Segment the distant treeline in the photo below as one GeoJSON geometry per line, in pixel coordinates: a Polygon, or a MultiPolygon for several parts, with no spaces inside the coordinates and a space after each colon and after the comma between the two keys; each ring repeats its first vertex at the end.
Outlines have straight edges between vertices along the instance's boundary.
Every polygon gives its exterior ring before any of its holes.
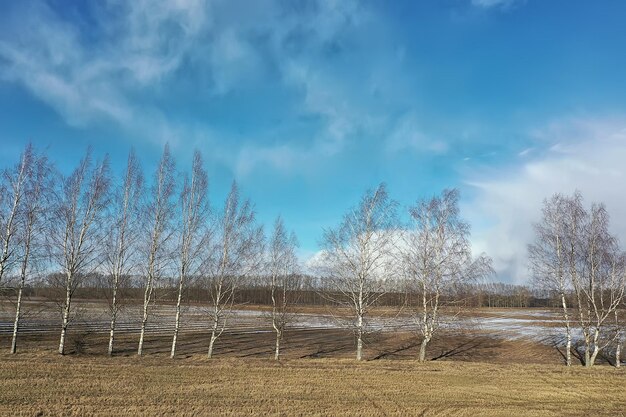
{"type": "MultiPolygon", "coordinates": [[[[442,304],[467,308],[485,307],[490,308],[559,308],[561,302],[558,294],[526,286],[502,283],[485,283],[483,284],[467,284],[451,290],[442,296],[442,304]]],[[[308,275],[299,275],[302,288],[288,291],[288,297],[292,300],[294,305],[336,305],[341,304],[334,301],[338,295],[332,289],[324,286],[320,278],[308,275]]],[[[272,306],[271,286],[263,283],[268,281],[268,277],[257,277],[249,283],[239,288],[235,294],[234,305],[244,305],[248,304],[266,306],[272,306]]],[[[78,299],[110,300],[110,291],[106,284],[111,278],[97,274],[85,278],[82,286],[75,290],[74,297],[78,299]]],[[[399,307],[405,304],[412,306],[419,305],[421,294],[417,291],[399,289],[397,285],[380,295],[376,302],[377,306],[399,307]]],[[[32,298],[55,299],[62,295],[63,288],[53,284],[63,277],[58,274],[51,274],[41,281],[24,287],[24,295],[32,298]]],[[[127,303],[143,303],[143,290],[139,276],[135,279],[126,277],[130,284],[119,289],[121,298],[127,303]]],[[[176,303],[178,294],[178,289],[173,278],[154,290],[154,299],[162,303],[176,303]]],[[[190,284],[184,294],[185,302],[191,304],[204,304],[209,298],[209,290],[200,285],[190,284]]],[[[8,287],[3,289],[4,295],[12,297],[17,289],[8,287]]]]}

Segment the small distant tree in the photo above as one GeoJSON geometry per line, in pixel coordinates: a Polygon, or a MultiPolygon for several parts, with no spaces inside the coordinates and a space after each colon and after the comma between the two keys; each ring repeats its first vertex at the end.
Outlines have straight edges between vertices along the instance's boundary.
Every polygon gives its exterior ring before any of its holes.
{"type": "Polygon", "coordinates": [[[363,339],[368,330],[367,320],[370,310],[386,292],[385,281],[392,269],[394,248],[398,233],[397,228],[396,208],[397,204],[389,198],[385,185],[381,183],[377,188],[367,191],[361,199],[359,205],[349,210],[337,228],[324,230],[322,244],[321,267],[320,272],[324,275],[333,292],[327,295],[333,301],[350,309],[352,313],[352,326],[356,341],[356,359],[361,361],[363,353],[363,339]]]}
{"type": "Polygon", "coordinates": [[[282,218],[278,217],[275,222],[273,233],[270,238],[268,250],[268,270],[270,281],[270,290],[272,305],[272,326],[276,334],[274,359],[278,360],[280,356],[280,344],[283,338],[285,328],[290,320],[290,310],[294,301],[294,295],[299,288],[299,270],[297,257],[295,251],[297,247],[297,238],[293,232],[289,235],[286,230],[282,218]]]}
{"type": "Polygon", "coordinates": [[[442,195],[419,201],[409,211],[413,227],[403,233],[404,241],[400,244],[405,273],[410,284],[421,299],[420,305],[414,312],[421,336],[419,358],[421,362],[425,361],[427,346],[438,330],[441,320],[441,308],[444,303],[442,297],[451,295],[453,290],[492,273],[491,259],[483,254],[474,260],[472,256],[470,237],[470,224],[460,218],[458,205],[459,193],[457,189],[443,190],[442,195]]]}
{"type": "Polygon", "coordinates": [[[182,297],[190,277],[198,273],[200,264],[201,251],[209,235],[206,222],[209,214],[208,197],[208,176],[203,167],[203,161],[200,152],[196,151],[193,158],[191,177],[185,176],[180,198],[180,209],[181,219],[178,250],[178,273],[179,277],[175,319],[175,325],[170,357],[175,357],[177,343],[180,325],[182,297]]]}
{"type": "Polygon", "coordinates": [[[100,247],[103,237],[102,216],[106,209],[109,202],[110,179],[108,157],[92,168],[91,157],[91,151],[89,150],[72,174],[63,179],[61,188],[55,209],[53,213],[53,226],[50,235],[54,257],[61,270],[64,277],[65,295],[62,305],[62,324],[59,348],[59,353],[64,355],[67,330],[70,322],[72,309],[72,298],[82,279],[95,271],[102,263],[100,247]]]}
{"type": "Polygon", "coordinates": [[[240,202],[238,186],[233,182],[230,192],[221,211],[216,219],[212,241],[203,270],[210,299],[209,315],[211,324],[211,336],[209,344],[208,357],[212,357],[215,343],[226,328],[226,324],[234,302],[236,292],[242,279],[261,268],[262,257],[263,229],[256,225],[254,209],[249,201],[240,202]]]}
{"type": "Polygon", "coordinates": [[[121,183],[115,191],[113,200],[112,209],[109,214],[108,233],[105,261],[105,268],[108,273],[110,281],[110,325],[108,351],[110,357],[113,353],[117,317],[120,310],[120,287],[125,279],[138,270],[138,248],[141,216],[140,207],[143,189],[143,175],[135,154],[132,150],[129,154],[125,172],[121,183]]]}
{"type": "Polygon", "coordinates": [[[17,300],[11,347],[11,353],[15,355],[17,348],[17,341],[22,311],[22,303],[24,290],[28,277],[33,271],[34,259],[40,258],[44,252],[45,237],[49,230],[49,224],[46,220],[51,202],[51,195],[54,186],[53,181],[52,168],[50,163],[45,155],[35,153],[31,145],[27,145],[22,161],[26,164],[24,190],[18,218],[19,234],[19,249],[19,279],[17,291],[17,300]]]}
{"type": "Polygon", "coordinates": [[[145,250],[146,259],[144,281],[144,295],[140,336],[138,347],[138,355],[142,356],[146,327],[149,317],[149,308],[152,301],[155,284],[161,277],[171,258],[171,252],[169,246],[172,236],[171,223],[173,218],[174,208],[173,197],[175,193],[175,167],[168,145],[166,144],[153,179],[150,200],[144,211],[145,219],[149,232],[148,241],[145,250]]]}

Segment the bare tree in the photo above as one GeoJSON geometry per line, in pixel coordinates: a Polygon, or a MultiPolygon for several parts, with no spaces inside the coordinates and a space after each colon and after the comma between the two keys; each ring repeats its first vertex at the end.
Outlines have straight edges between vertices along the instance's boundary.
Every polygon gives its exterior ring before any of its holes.
{"type": "Polygon", "coordinates": [[[99,224],[109,201],[109,191],[110,183],[108,157],[92,168],[91,159],[91,151],[89,150],[72,174],[63,179],[57,206],[54,215],[51,237],[54,253],[65,279],[65,296],[62,306],[62,326],[59,347],[59,353],[64,355],[67,330],[71,317],[72,297],[82,278],[95,271],[101,263],[99,250],[100,246],[102,229],[99,224]]]}
{"type": "Polygon", "coordinates": [[[331,296],[334,301],[350,308],[352,315],[352,325],[356,341],[356,360],[362,360],[363,340],[368,330],[367,318],[371,308],[386,291],[384,283],[393,263],[392,255],[397,235],[396,203],[389,198],[385,185],[381,183],[377,188],[366,192],[357,207],[351,209],[345,214],[341,223],[337,228],[325,230],[323,236],[322,267],[320,271],[326,277],[337,296],[331,296]]]}
{"type": "Polygon", "coordinates": [[[120,307],[120,286],[124,278],[130,276],[137,268],[137,248],[139,232],[139,222],[141,218],[139,211],[143,188],[143,176],[135,153],[131,150],[128,157],[125,173],[121,184],[115,192],[114,203],[110,217],[110,222],[106,260],[106,268],[109,275],[111,295],[110,302],[110,315],[111,313],[108,351],[110,357],[113,353],[116,322],[120,307]]]}
{"type": "Polygon", "coordinates": [[[208,230],[206,230],[206,221],[209,213],[208,200],[208,176],[203,167],[203,160],[199,151],[195,151],[193,159],[191,178],[185,177],[180,197],[181,211],[180,239],[178,251],[179,271],[178,293],[176,306],[175,325],[170,357],[175,358],[177,341],[180,327],[181,309],[181,304],[184,291],[190,276],[197,272],[200,264],[200,252],[208,236],[208,230]]]}
{"type": "Polygon", "coordinates": [[[29,144],[25,152],[29,156],[22,159],[28,161],[28,165],[25,171],[26,175],[23,197],[20,209],[19,222],[19,262],[20,266],[16,308],[11,347],[11,353],[15,355],[17,347],[17,341],[22,311],[22,298],[28,274],[32,272],[33,260],[41,256],[44,238],[48,228],[44,218],[49,207],[51,193],[53,188],[52,168],[46,156],[42,155],[37,155],[29,144]]]}
{"type": "Polygon", "coordinates": [[[570,316],[568,312],[567,294],[571,289],[571,282],[569,278],[568,261],[568,226],[568,222],[575,213],[569,213],[568,210],[576,210],[581,196],[577,194],[570,198],[556,193],[550,200],[544,200],[543,205],[541,222],[534,225],[536,241],[528,247],[530,266],[535,285],[557,293],[560,300],[562,317],[565,328],[566,348],[566,365],[571,367],[572,332],[570,316]]]}
{"type": "Polygon", "coordinates": [[[404,270],[410,284],[414,285],[421,299],[421,304],[414,313],[422,338],[418,360],[425,361],[427,346],[439,328],[441,319],[442,296],[449,295],[453,289],[492,273],[491,260],[483,254],[476,259],[472,257],[470,237],[470,225],[459,217],[458,199],[460,194],[457,189],[443,190],[441,196],[436,196],[428,200],[422,200],[409,209],[412,224],[412,228],[403,233],[404,239],[401,249],[404,270]]]}
{"type": "Polygon", "coordinates": [[[299,287],[299,270],[297,257],[295,252],[297,245],[297,239],[293,231],[289,236],[286,230],[282,218],[278,217],[275,222],[273,233],[270,239],[268,251],[268,271],[270,280],[270,290],[272,305],[272,310],[271,314],[272,322],[272,326],[276,334],[274,359],[278,360],[280,356],[280,344],[283,337],[284,331],[290,319],[290,308],[293,302],[293,295],[299,287]]]}
{"type": "Polygon", "coordinates": [[[577,236],[572,236],[579,248],[575,253],[579,255],[578,259],[572,260],[576,273],[572,275],[572,283],[577,302],[579,323],[583,335],[585,354],[584,358],[585,366],[590,367],[594,365],[598,354],[606,347],[614,341],[618,334],[616,329],[608,329],[607,320],[613,317],[622,302],[624,297],[626,270],[626,262],[623,254],[619,248],[616,238],[608,232],[609,216],[603,204],[593,204],[590,212],[583,211],[581,233],[577,236]]]}
{"type": "Polygon", "coordinates": [[[3,182],[0,208],[0,285],[5,274],[17,261],[15,256],[16,248],[15,241],[17,232],[18,218],[29,172],[33,164],[34,152],[32,146],[28,145],[20,158],[20,162],[12,169],[6,169],[3,173],[2,178],[3,182]]]}
{"type": "Polygon", "coordinates": [[[262,250],[263,234],[262,228],[255,225],[255,214],[252,206],[249,201],[240,202],[238,187],[234,181],[225,203],[223,209],[216,220],[213,243],[209,247],[209,254],[203,268],[207,281],[210,303],[211,336],[209,345],[208,358],[212,357],[215,343],[225,329],[228,317],[234,302],[235,293],[242,279],[260,267],[262,250]]]}
{"type": "Polygon", "coordinates": [[[557,291],[560,295],[567,335],[567,364],[571,363],[570,348],[572,340],[566,293],[571,292],[574,299],[572,307],[576,310],[574,316],[581,332],[584,351],[584,365],[589,367],[593,366],[599,353],[608,346],[620,340],[621,334],[617,320],[618,316],[617,311],[623,302],[626,283],[626,258],[620,248],[617,239],[609,231],[609,216],[603,204],[593,204],[590,211],[584,208],[581,194],[577,192],[569,198],[556,194],[550,201],[544,202],[543,222],[536,226],[537,240],[529,249],[531,264],[537,283],[557,291]],[[615,324],[610,323],[615,318],[615,324]]]}
{"type": "Polygon", "coordinates": [[[140,336],[138,347],[138,355],[142,356],[146,327],[149,317],[149,307],[152,300],[155,282],[160,279],[165,267],[169,260],[168,244],[172,236],[171,225],[174,209],[173,197],[175,192],[175,167],[168,145],[166,144],[155,174],[151,190],[151,199],[145,210],[146,220],[149,226],[149,241],[147,250],[147,263],[145,273],[145,284],[142,317],[140,336]]]}

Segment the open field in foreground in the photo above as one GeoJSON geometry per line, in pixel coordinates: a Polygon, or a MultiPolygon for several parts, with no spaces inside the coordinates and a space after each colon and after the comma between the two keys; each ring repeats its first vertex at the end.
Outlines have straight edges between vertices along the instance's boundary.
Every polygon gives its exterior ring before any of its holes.
{"type": "Polygon", "coordinates": [[[19,354],[15,357],[0,354],[0,415],[321,415],[345,416],[349,415],[376,416],[394,415],[515,416],[583,416],[592,415],[623,416],[626,412],[626,371],[607,367],[590,369],[532,365],[503,365],[457,362],[369,361],[359,363],[346,359],[311,359],[287,360],[276,363],[270,360],[230,358],[208,360],[201,356],[172,360],[161,357],[128,357],[58,356],[46,352],[19,354]]]}

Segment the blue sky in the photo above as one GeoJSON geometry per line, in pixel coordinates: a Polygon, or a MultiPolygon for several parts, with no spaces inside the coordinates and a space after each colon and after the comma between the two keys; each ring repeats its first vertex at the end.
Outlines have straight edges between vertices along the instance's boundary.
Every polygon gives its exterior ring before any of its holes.
{"type": "Polygon", "coordinates": [[[153,169],[164,144],[169,141],[181,171],[189,168],[193,148],[200,148],[208,164],[213,205],[220,205],[233,178],[256,205],[259,219],[268,225],[280,213],[299,236],[303,260],[315,253],[322,228],[334,225],[367,188],[385,180],[393,197],[404,206],[447,187],[460,187],[463,198],[462,214],[472,222],[475,249],[492,255],[501,281],[526,282],[525,246],[532,236],[530,224],[537,219],[542,199],[554,192],[580,189],[590,201],[606,201],[620,235],[626,232],[626,220],[622,220],[626,142],[626,3],[622,1],[466,0],[398,1],[306,0],[262,0],[90,1],[32,1],[0,3],[0,165],[12,164],[27,141],[46,148],[62,170],[69,170],[89,144],[100,155],[109,153],[118,172],[131,145],[137,150],[146,171],[153,169]]]}

